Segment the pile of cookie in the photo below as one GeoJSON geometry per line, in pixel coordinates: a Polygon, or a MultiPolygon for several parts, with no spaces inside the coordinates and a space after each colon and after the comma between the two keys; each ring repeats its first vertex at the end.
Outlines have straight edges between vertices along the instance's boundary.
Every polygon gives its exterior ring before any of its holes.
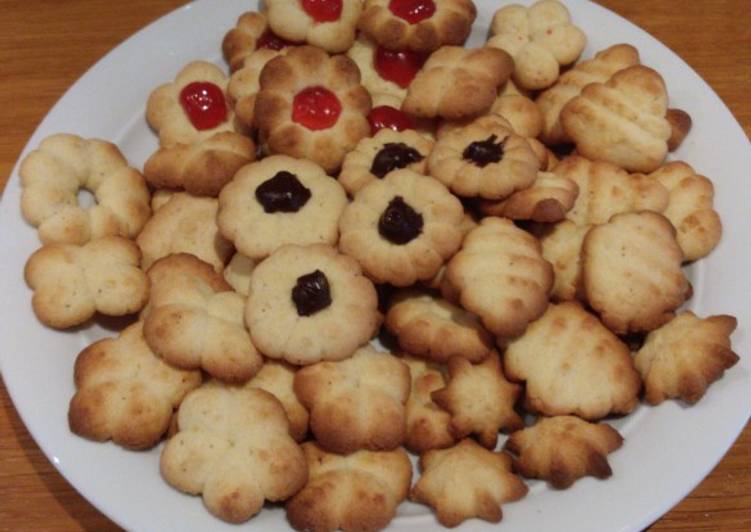
{"type": "Polygon", "coordinates": [[[94,315],[138,317],[118,335],[89,345],[76,358],[69,422],[74,434],[135,449],[161,447],[161,475],[173,488],[202,498],[210,513],[231,523],[247,521],[267,502],[284,502],[290,525],[301,530],[376,530],[388,525],[405,499],[432,506],[441,524],[452,527],[471,517],[500,521],[502,505],[526,496],[524,478],[539,478],[562,490],[585,476],[610,477],[608,457],[624,440],[603,418],[631,413],[643,398],[652,406],[671,398],[694,404],[737,358],[729,341],[737,322],[730,316],[699,317],[680,308],[692,294],[683,266],[708,255],[721,239],[721,221],[713,206],[713,184],[685,162],[664,162],[691,129],[687,112],[669,108],[666,85],[658,72],[641,64],[636,48],[619,44],[577,63],[587,38],[558,0],[540,0],[530,7],[506,5],[496,11],[485,47],[462,48],[477,15],[471,0],[266,0],[263,11],[244,13],[222,42],[231,75],[211,63],[193,61],[148,97],[147,120],[159,138],[159,149],[136,171],[112,143],[63,133],[45,139],[21,164],[23,217],[36,228],[43,245],[27,262],[25,274],[39,321],[57,329],[86,326],[94,315]],[[95,194],[93,207],[78,204],[80,188],[95,194]],[[415,483],[408,451],[418,456],[421,472],[415,483]],[[368,345],[377,336],[389,350],[368,345]]]}

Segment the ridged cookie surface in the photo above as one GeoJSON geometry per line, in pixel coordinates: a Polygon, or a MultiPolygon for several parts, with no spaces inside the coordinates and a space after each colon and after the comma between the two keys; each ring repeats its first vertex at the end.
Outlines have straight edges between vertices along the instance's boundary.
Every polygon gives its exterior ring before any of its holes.
{"type": "Polygon", "coordinates": [[[549,293],[553,283],[553,271],[551,265],[542,258],[540,244],[533,236],[516,227],[510,220],[492,217],[487,217],[466,236],[461,251],[454,256],[447,266],[446,279],[455,290],[462,307],[479,316],[487,329],[500,337],[513,337],[522,333],[529,322],[541,316],[547,307],[549,293]]]}
{"type": "Polygon", "coordinates": [[[550,416],[572,414],[591,420],[601,418],[609,414],[625,414],[631,412],[637,405],[641,381],[632,361],[628,347],[577,303],[551,304],[541,318],[530,325],[524,335],[508,345],[503,359],[506,376],[515,381],[526,381],[525,394],[525,405],[529,410],[550,416]]]}
{"type": "Polygon", "coordinates": [[[691,286],[681,268],[683,254],[675,238],[676,232],[668,220],[660,214],[645,211],[614,215],[607,224],[594,227],[585,237],[582,248],[582,276],[585,298],[592,308],[599,313],[605,325],[618,334],[650,331],[669,321],[675,311],[690,294],[691,286]]]}

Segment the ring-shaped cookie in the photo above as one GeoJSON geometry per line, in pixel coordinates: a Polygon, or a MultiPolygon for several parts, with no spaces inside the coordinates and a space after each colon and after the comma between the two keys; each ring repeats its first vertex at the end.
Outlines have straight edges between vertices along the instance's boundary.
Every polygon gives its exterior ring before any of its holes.
{"type": "Polygon", "coordinates": [[[129,166],[122,154],[114,144],[98,139],[86,139],[70,134],[57,134],[46,138],[23,161],[20,171],[22,189],[21,206],[23,217],[38,230],[40,240],[45,244],[58,243],[82,245],[95,238],[116,235],[132,238],[137,235],[151,215],[149,192],[141,174],[129,166]],[[81,206],[77,194],[82,189],[91,192],[95,199],[95,204],[89,207],[81,206]]]}

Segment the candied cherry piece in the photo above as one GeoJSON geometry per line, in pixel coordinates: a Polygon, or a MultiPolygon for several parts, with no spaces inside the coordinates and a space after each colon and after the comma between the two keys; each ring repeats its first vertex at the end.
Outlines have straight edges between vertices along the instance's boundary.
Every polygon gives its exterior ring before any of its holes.
{"type": "Polygon", "coordinates": [[[293,213],[299,211],[308,201],[311,197],[311,192],[299,180],[296,175],[286,171],[280,171],[271,178],[264,182],[256,189],[255,194],[257,201],[263,206],[265,213],[274,213],[278,212],[289,213],[293,213]]]}
{"type": "Polygon", "coordinates": [[[299,316],[304,317],[310,316],[326,308],[331,305],[332,301],[328,279],[324,273],[317,269],[312,273],[302,276],[297,279],[296,284],[292,291],[292,298],[299,316]]]}
{"type": "Polygon", "coordinates": [[[256,42],[256,50],[266,48],[277,51],[279,51],[287,47],[295,45],[296,43],[287,40],[277,35],[269,29],[260,36],[256,42]]]}
{"type": "Polygon", "coordinates": [[[505,140],[497,142],[498,137],[494,134],[484,140],[473,142],[463,151],[463,159],[470,160],[477,166],[482,168],[492,163],[498,163],[503,159],[504,153],[505,140]]]}
{"type": "Polygon", "coordinates": [[[341,16],[343,5],[342,0],[302,0],[302,6],[305,12],[318,23],[330,22],[339,20],[341,16]]]}
{"type": "Polygon", "coordinates": [[[404,200],[401,196],[395,196],[380,217],[378,227],[379,233],[386,239],[396,245],[403,245],[408,243],[419,236],[422,231],[424,223],[422,215],[416,211],[408,204],[404,200]]]}
{"type": "Polygon", "coordinates": [[[432,17],[436,10],[436,6],[434,0],[391,0],[389,7],[390,11],[395,15],[403,19],[411,24],[415,24],[432,17]]]}
{"type": "Polygon", "coordinates": [[[216,127],[227,120],[227,107],[223,91],[215,84],[208,82],[192,82],[184,87],[180,94],[180,102],[190,121],[195,128],[199,130],[207,130],[216,127]]]}
{"type": "Polygon", "coordinates": [[[368,117],[371,127],[371,134],[375,135],[379,130],[387,128],[397,131],[403,131],[409,129],[414,129],[415,126],[413,121],[409,116],[398,109],[390,106],[379,106],[372,109],[368,117]]]}
{"type": "Polygon", "coordinates": [[[318,86],[315,86],[304,89],[295,96],[293,104],[292,117],[293,121],[302,125],[311,130],[322,130],[327,129],[335,125],[341,113],[342,109],[341,103],[335,94],[324,87],[318,86]]]}
{"type": "Polygon", "coordinates": [[[409,51],[395,51],[386,49],[382,47],[378,47],[375,53],[374,64],[376,70],[381,77],[398,85],[403,88],[407,88],[415,77],[424,64],[428,55],[409,51]]]}
{"type": "Polygon", "coordinates": [[[386,143],[375,157],[370,170],[373,175],[382,178],[391,171],[404,168],[416,162],[422,161],[424,158],[416,149],[409,146],[404,143],[386,143]]]}

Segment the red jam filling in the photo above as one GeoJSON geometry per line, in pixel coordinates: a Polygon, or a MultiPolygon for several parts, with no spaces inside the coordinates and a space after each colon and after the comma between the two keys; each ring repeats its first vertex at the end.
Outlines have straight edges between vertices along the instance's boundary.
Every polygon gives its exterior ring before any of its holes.
{"type": "Polygon", "coordinates": [[[371,127],[371,134],[374,135],[381,129],[388,128],[397,131],[401,131],[414,128],[414,122],[410,117],[401,111],[391,106],[380,106],[372,109],[368,117],[371,127]]]}
{"type": "Polygon", "coordinates": [[[410,84],[427,59],[427,55],[408,51],[393,51],[380,47],[375,51],[374,64],[376,70],[382,78],[393,82],[403,88],[407,88],[410,84]]]}
{"type": "Polygon", "coordinates": [[[256,42],[256,49],[267,48],[272,50],[279,51],[287,47],[295,45],[295,43],[282,38],[277,35],[269,29],[260,36],[256,42]]]}
{"type": "Polygon", "coordinates": [[[343,5],[342,0],[302,0],[302,6],[306,13],[318,23],[330,22],[339,20],[341,16],[343,5]]]}
{"type": "Polygon", "coordinates": [[[193,82],[184,87],[180,94],[180,102],[190,121],[195,128],[199,130],[206,130],[214,128],[227,120],[227,107],[223,91],[215,84],[208,82],[193,82]]]}
{"type": "Polygon", "coordinates": [[[334,93],[323,87],[319,86],[313,86],[305,89],[296,95],[293,102],[292,117],[293,121],[302,125],[311,130],[322,130],[327,129],[335,125],[341,113],[342,109],[341,103],[334,93]]]}
{"type": "Polygon", "coordinates": [[[434,0],[392,0],[389,4],[389,9],[394,15],[403,19],[411,24],[415,24],[432,17],[436,10],[436,6],[434,0]]]}

